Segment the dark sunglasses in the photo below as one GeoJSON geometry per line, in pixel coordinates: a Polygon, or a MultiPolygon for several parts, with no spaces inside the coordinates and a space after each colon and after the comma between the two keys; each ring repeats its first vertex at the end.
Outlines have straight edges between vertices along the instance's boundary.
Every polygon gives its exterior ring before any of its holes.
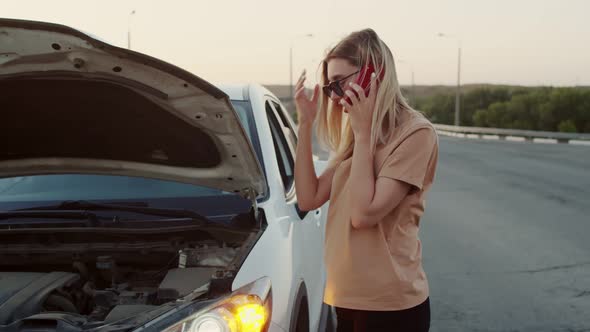
{"type": "Polygon", "coordinates": [[[360,70],[359,70],[355,72],[354,72],[347,76],[338,80],[332,81],[322,87],[323,92],[326,96],[330,97],[332,91],[337,95],[340,97],[344,97],[344,92],[342,88],[341,83],[356,74],[360,72],[360,70]]]}

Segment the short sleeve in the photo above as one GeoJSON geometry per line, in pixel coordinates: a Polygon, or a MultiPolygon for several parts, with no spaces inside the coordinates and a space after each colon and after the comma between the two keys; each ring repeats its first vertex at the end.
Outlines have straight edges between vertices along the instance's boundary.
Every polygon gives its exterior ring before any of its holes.
{"type": "Polygon", "coordinates": [[[430,162],[437,145],[437,136],[435,130],[430,127],[418,129],[407,136],[390,154],[385,160],[381,169],[378,174],[378,177],[385,177],[402,181],[422,190],[426,176],[429,170],[430,162]]]}

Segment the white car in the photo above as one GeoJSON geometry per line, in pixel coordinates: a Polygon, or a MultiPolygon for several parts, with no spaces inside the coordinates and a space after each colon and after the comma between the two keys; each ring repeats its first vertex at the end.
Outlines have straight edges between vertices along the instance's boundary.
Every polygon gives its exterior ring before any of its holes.
{"type": "Polygon", "coordinates": [[[0,246],[0,331],[144,331],[193,332],[316,331],[324,320],[322,246],[326,207],[308,212],[298,210],[293,180],[293,161],[297,130],[277,98],[259,85],[217,87],[177,67],[139,53],[111,46],[76,30],[60,25],[28,21],[0,19],[0,246]]]}

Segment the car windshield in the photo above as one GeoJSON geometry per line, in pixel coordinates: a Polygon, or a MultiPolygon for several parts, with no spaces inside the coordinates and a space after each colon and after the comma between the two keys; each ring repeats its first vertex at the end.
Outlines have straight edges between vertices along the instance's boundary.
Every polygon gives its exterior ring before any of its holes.
{"type": "Polygon", "coordinates": [[[262,155],[259,140],[250,102],[248,101],[236,100],[232,100],[231,102],[247,135],[250,140],[255,151],[257,157],[261,165],[263,165],[262,159],[262,155]]]}
{"type": "MultiPolygon", "coordinates": [[[[239,213],[249,208],[249,202],[235,194],[208,187],[139,177],[104,175],[80,174],[61,174],[57,175],[40,175],[4,178],[0,179],[0,210],[24,209],[67,201],[107,201],[111,203],[140,203],[153,207],[164,208],[187,209],[193,210],[212,219],[223,219],[232,215],[232,211],[239,213]]],[[[249,138],[253,141],[253,145],[259,157],[260,150],[249,102],[241,101],[235,101],[234,107],[243,126],[249,138]]]]}
{"type": "Polygon", "coordinates": [[[215,189],[194,185],[137,177],[101,175],[66,174],[61,175],[40,175],[0,179],[0,201],[5,202],[11,202],[69,200],[118,200],[183,197],[196,197],[216,195],[228,195],[232,194],[215,189]]]}

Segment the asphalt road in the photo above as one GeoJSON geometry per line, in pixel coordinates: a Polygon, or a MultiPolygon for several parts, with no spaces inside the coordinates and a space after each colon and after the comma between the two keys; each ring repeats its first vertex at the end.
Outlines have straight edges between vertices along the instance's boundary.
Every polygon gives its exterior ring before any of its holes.
{"type": "MultiPolygon", "coordinates": [[[[420,236],[423,244],[423,258],[431,289],[432,332],[451,331],[535,331],[590,331],[590,146],[579,146],[462,139],[440,136],[439,164],[435,183],[427,198],[425,215],[422,220],[420,236]]],[[[323,160],[325,156],[314,147],[323,160]]]]}
{"type": "Polygon", "coordinates": [[[431,287],[432,319],[432,331],[590,331],[590,147],[461,139],[440,137],[439,166],[435,183],[428,197],[420,235],[423,243],[424,263],[431,287]]]}

